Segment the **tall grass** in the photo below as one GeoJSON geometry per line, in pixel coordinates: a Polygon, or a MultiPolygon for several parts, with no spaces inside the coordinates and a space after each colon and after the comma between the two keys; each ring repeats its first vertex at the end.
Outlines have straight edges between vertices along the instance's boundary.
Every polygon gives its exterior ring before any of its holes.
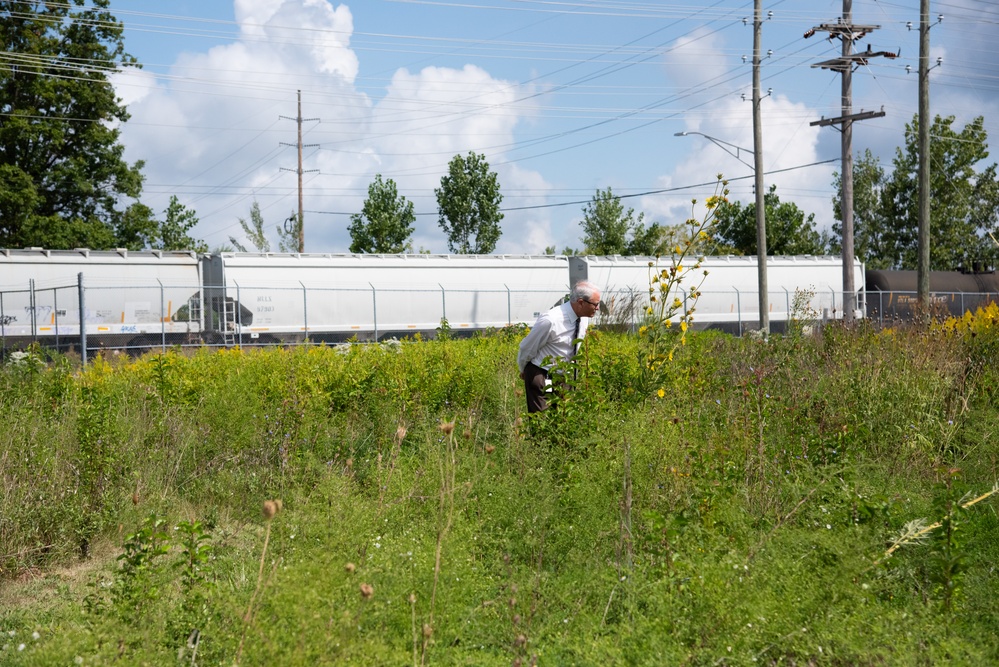
{"type": "Polygon", "coordinates": [[[996,483],[996,371],[981,356],[996,340],[992,332],[881,330],[829,326],[814,336],[774,336],[766,341],[689,331],[650,395],[635,397],[641,355],[637,336],[596,332],[587,338],[576,386],[555,409],[527,420],[514,362],[517,336],[503,332],[474,339],[328,348],[152,355],[133,362],[99,360],[83,371],[64,361],[4,366],[0,398],[2,486],[0,533],[0,665],[197,663],[202,665],[429,664],[988,664],[999,659],[992,564],[999,555],[993,496],[964,508],[996,483]],[[932,540],[904,540],[917,519],[925,529],[932,540]],[[260,516],[261,503],[281,497],[281,513],[260,516]]]}

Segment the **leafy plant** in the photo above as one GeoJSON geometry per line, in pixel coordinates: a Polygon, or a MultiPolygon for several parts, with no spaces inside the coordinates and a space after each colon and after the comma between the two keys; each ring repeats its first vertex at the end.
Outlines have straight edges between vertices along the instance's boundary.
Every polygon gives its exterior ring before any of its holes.
{"type": "Polygon", "coordinates": [[[727,183],[720,176],[715,193],[705,201],[706,213],[700,220],[692,217],[687,221],[687,232],[684,237],[671,239],[672,253],[668,258],[668,266],[660,266],[659,259],[649,263],[649,302],[645,309],[646,321],[639,329],[640,371],[635,388],[635,398],[641,402],[656,392],[661,399],[665,393],[665,380],[670,372],[669,365],[677,349],[686,343],[687,331],[694,320],[699,289],[708,272],[700,273],[700,250],[709,239],[715,213],[727,194],[727,183]]]}

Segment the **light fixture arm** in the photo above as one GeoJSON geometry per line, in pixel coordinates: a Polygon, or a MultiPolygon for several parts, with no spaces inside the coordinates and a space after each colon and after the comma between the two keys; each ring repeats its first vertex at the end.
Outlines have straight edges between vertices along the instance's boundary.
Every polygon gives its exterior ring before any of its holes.
{"type": "Polygon", "coordinates": [[[738,146],[734,144],[697,131],[683,131],[674,133],[674,136],[683,136],[698,135],[703,137],[718,146],[723,150],[731,155],[741,162],[755,171],[755,165],[749,163],[741,158],[741,153],[753,154],[752,150],[738,146]]]}

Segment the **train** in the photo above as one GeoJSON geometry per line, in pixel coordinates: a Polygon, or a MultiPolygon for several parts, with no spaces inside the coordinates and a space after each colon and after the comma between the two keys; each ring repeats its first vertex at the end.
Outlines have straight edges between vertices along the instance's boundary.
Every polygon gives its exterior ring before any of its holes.
{"type": "MultiPolygon", "coordinates": [[[[198,346],[243,346],[372,341],[406,337],[465,336],[486,330],[533,323],[538,314],[563,300],[574,282],[588,280],[603,288],[603,306],[596,323],[635,328],[642,320],[654,258],[613,256],[263,253],[110,250],[52,250],[33,248],[0,250],[0,352],[36,343],[61,350],[142,352],[155,348],[198,346]]],[[[796,256],[767,258],[769,322],[773,331],[780,332],[793,317],[843,318],[843,264],[839,257],[796,256]]],[[[757,260],[753,256],[706,256],[694,326],[742,334],[759,326],[757,260]]],[[[855,316],[899,317],[906,305],[888,276],[866,272],[858,260],[852,268],[857,291],[855,316]],[[876,305],[871,309],[872,290],[877,293],[876,305]]],[[[979,277],[974,287],[989,300],[999,292],[994,280],[979,277]]],[[[689,301],[688,284],[676,296],[689,301]]]]}

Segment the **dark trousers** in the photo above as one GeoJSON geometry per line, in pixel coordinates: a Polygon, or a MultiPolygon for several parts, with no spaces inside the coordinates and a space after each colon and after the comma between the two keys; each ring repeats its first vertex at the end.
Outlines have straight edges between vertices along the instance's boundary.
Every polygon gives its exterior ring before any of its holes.
{"type": "Polygon", "coordinates": [[[525,368],[524,375],[525,390],[528,412],[533,413],[542,411],[547,408],[547,390],[546,381],[548,376],[548,372],[532,363],[528,363],[525,368]]]}

